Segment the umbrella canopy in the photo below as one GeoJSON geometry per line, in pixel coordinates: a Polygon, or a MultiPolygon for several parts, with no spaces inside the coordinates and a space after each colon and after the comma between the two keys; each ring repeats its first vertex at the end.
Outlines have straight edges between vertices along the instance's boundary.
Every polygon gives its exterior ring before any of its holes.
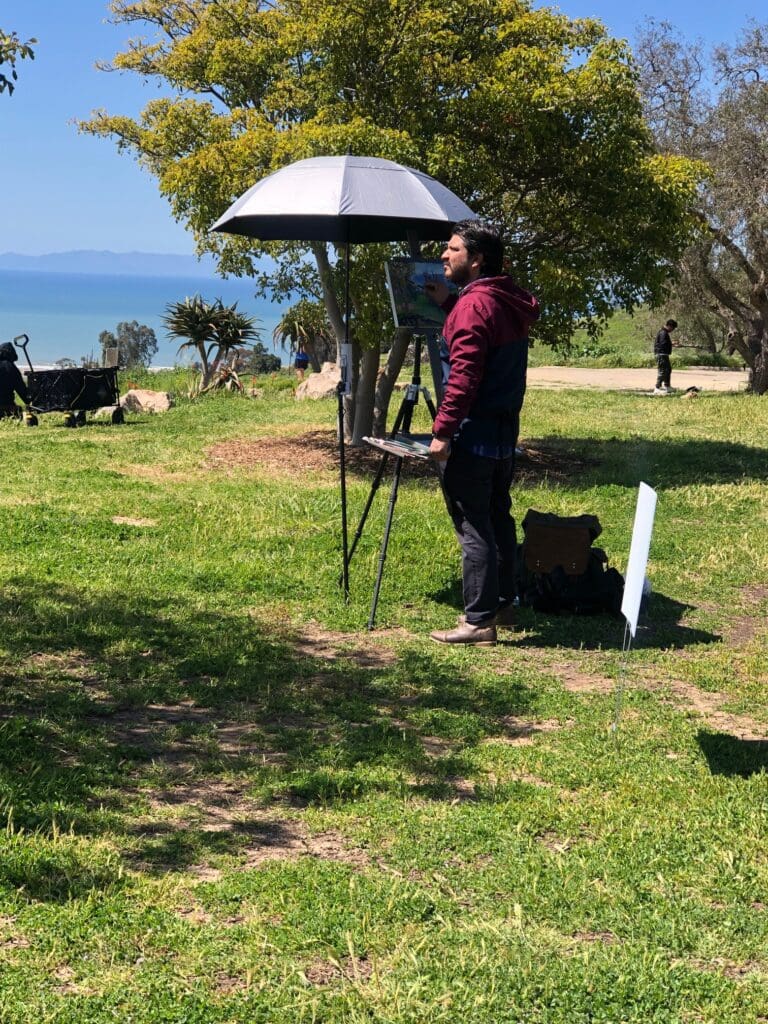
{"type": "Polygon", "coordinates": [[[286,166],[256,183],[217,220],[211,230],[243,235],[263,240],[327,241],[341,244],[408,240],[412,235],[421,240],[441,240],[449,237],[452,223],[476,216],[471,209],[451,191],[433,178],[421,172],[384,159],[346,155],[305,159],[286,166]]]}

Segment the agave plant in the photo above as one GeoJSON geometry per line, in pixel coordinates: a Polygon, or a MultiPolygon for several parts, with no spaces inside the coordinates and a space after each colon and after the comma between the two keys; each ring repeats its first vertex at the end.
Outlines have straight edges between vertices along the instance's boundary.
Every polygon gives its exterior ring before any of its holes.
{"type": "Polygon", "coordinates": [[[200,386],[201,390],[205,388],[221,362],[233,349],[249,343],[260,338],[256,320],[237,310],[237,304],[226,306],[217,298],[212,304],[197,295],[168,305],[163,319],[166,330],[172,337],[184,339],[178,350],[194,349],[199,357],[202,368],[200,386]]]}

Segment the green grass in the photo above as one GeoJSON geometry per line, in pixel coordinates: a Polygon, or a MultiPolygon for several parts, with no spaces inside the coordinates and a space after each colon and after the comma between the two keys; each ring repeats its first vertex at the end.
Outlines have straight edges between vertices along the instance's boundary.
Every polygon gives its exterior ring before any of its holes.
{"type": "MultiPolygon", "coordinates": [[[[16,1024],[130,1022],[514,1024],[740,1024],[768,1020],[768,916],[767,815],[768,405],[736,393],[660,403],[628,393],[529,392],[515,509],[598,514],[611,563],[625,569],[639,480],[658,488],[659,504],[648,572],[654,592],[629,659],[621,658],[623,624],[612,618],[547,617],[522,609],[519,629],[495,649],[457,651],[428,643],[426,633],[451,622],[459,609],[458,551],[434,482],[405,467],[374,632],[365,631],[389,489],[383,486],[352,564],[350,604],[340,594],[338,471],[301,436],[321,431],[332,447],[334,402],[296,403],[279,376],[254,400],[224,395],[189,404],[182,383],[162,382],[181,396],[172,412],[66,431],[52,413],[35,430],[0,421],[4,468],[0,504],[0,822],[0,1021],[16,1024]],[[623,688],[619,729],[613,734],[617,681],[623,688]]],[[[352,528],[365,502],[371,478],[351,459],[348,484],[352,528]]]]}
{"type": "MultiPolygon", "coordinates": [[[[654,367],[656,362],[653,352],[653,340],[664,318],[658,314],[641,307],[633,317],[620,309],[613,315],[601,336],[593,340],[583,331],[576,332],[569,352],[558,352],[543,344],[531,346],[530,364],[534,366],[565,365],[600,368],[639,368],[654,367]]],[[[679,331],[675,333],[675,344],[681,341],[681,346],[674,349],[671,358],[673,368],[700,366],[743,369],[743,360],[720,353],[713,354],[693,347],[697,339],[686,333],[685,325],[681,324],[679,331]]]]}

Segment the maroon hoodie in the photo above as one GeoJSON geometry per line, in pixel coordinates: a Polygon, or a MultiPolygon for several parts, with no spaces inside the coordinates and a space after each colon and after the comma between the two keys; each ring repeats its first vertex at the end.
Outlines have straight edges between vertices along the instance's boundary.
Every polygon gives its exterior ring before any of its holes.
{"type": "Polygon", "coordinates": [[[450,298],[444,307],[449,310],[443,331],[449,352],[450,370],[443,397],[433,428],[434,436],[450,440],[462,428],[459,440],[468,444],[481,443],[494,417],[520,413],[525,390],[529,327],[539,317],[539,304],[535,297],[513,283],[510,276],[479,277],[464,288],[458,298],[450,298]]]}

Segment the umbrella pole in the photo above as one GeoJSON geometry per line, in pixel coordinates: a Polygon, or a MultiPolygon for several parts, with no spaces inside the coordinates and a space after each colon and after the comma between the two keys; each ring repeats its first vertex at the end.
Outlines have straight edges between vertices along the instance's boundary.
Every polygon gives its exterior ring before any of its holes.
{"type": "Polygon", "coordinates": [[[350,247],[348,239],[345,248],[345,325],[344,336],[345,352],[342,362],[342,372],[337,391],[338,399],[338,419],[340,470],[340,480],[343,562],[342,577],[345,602],[349,603],[349,559],[345,459],[344,416],[344,398],[348,388],[348,376],[350,371],[349,360],[350,281],[350,247]]]}

